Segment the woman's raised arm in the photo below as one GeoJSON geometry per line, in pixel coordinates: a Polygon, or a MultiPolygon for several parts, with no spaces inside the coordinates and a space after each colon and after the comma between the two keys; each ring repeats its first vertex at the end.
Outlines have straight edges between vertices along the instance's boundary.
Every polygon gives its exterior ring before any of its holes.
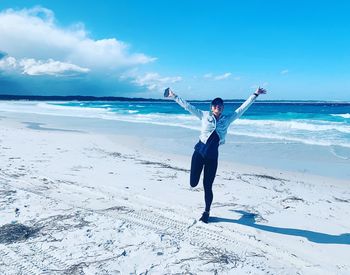
{"type": "Polygon", "coordinates": [[[202,119],[203,115],[203,111],[197,108],[189,103],[188,102],[177,95],[169,88],[167,88],[164,93],[164,97],[171,98],[176,102],[182,107],[189,112],[197,117],[197,118],[202,119]]]}
{"type": "Polygon", "coordinates": [[[230,122],[232,122],[242,116],[245,111],[247,110],[260,94],[266,94],[266,90],[262,88],[259,87],[243,104],[234,111],[231,117],[230,122]]]}

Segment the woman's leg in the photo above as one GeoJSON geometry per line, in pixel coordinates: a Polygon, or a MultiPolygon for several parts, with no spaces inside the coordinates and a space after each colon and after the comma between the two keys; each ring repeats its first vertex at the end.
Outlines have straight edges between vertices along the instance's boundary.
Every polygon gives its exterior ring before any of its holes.
{"type": "Polygon", "coordinates": [[[205,205],[205,211],[208,212],[210,211],[211,204],[213,200],[213,196],[212,187],[216,174],[218,164],[218,160],[216,159],[208,159],[205,161],[204,172],[204,176],[203,183],[204,187],[205,205]]]}
{"type": "Polygon", "coordinates": [[[191,165],[190,179],[190,183],[191,187],[196,187],[198,184],[202,170],[203,170],[204,162],[204,161],[203,157],[197,152],[195,150],[192,156],[191,165]]]}

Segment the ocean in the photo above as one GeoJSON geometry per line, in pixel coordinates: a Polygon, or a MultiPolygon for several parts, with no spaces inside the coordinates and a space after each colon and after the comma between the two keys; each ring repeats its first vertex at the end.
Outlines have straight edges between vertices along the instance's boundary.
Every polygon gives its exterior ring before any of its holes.
{"type": "MultiPolygon", "coordinates": [[[[350,148],[350,103],[322,102],[255,102],[240,119],[235,121],[229,128],[228,134],[270,139],[278,141],[326,146],[338,146],[350,148]]],[[[0,102],[1,109],[5,111],[17,111],[50,115],[96,118],[107,120],[116,120],[128,122],[150,124],[164,125],[200,130],[200,124],[197,118],[191,115],[174,102],[87,102],[15,102],[0,102]]],[[[241,102],[225,102],[225,113],[231,112],[240,106],[241,102]]],[[[194,102],[193,105],[202,110],[209,110],[209,102],[194,102]]]]}

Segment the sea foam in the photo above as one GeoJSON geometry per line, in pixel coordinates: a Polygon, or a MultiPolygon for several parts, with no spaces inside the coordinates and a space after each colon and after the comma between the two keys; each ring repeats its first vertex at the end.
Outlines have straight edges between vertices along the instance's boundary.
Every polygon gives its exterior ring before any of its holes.
{"type": "Polygon", "coordinates": [[[347,113],[343,114],[330,114],[333,116],[337,117],[348,118],[346,119],[350,118],[350,113],[347,113]]]}
{"type": "MultiPolygon", "coordinates": [[[[31,113],[36,114],[56,116],[66,116],[121,121],[133,123],[140,123],[184,128],[193,130],[200,131],[201,123],[197,118],[187,113],[179,113],[176,105],[163,103],[160,107],[154,104],[143,105],[117,102],[109,104],[103,103],[59,102],[33,102],[11,101],[2,101],[0,104],[0,110],[10,112],[31,113]],[[155,111],[164,111],[163,113],[155,111]]],[[[317,145],[350,147],[350,124],[344,121],[337,121],[320,119],[292,118],[290,117],[299,115],[288,112],[284,117],[282,113],[275,119],[271,119],[271,114],[256,116],[245,115],[240,119],[236,120],[230,127],[228,131],[228,135],[241,135],[259,138],[275,140],[281,142],[294,142],[317,145]]],[[[335,114],[327,117],[340,117],[345,118],[350,117],[350,113],[335,114]]]]}

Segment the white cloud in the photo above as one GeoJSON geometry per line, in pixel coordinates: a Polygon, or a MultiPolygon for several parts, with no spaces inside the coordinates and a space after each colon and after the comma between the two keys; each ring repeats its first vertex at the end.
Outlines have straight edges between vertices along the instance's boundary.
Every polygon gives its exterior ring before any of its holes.
{"type": "Polygon", "coordinates": [[[132,83],[137,84],[135,85],[140,86],[147,87],[149,90],[154,91],[161,90],[167,87],[171,84],[178,82],[182,80],[182,77],[178,76],[172,76],[174,77],[167,76],[165,77],[158,74],[159,73],[151,72],[143,74],[139,74],[136,69],[128,72],[121,76],[121,79],[131,79],[132,83]]]}
{"type": "Polygon", "coordinates": [[[216,77],[213,78],[216,80],[222,80],[226,79],[231,76],[231,73],[224,73],[226,74],[216,76],[216,77]]]}
{"type": "Polygon", "coordinates": [[[289,73],[289,70],[287,69],[283,70],[280,72],[280,74],[285,75],[289,73]]]}
{"type": "MultiPolygon", "coordinates": [[[[214,75],[211,73],[207,73],[203,75],[203,78],[217,80],[223,80],[229,78],[232,74],[228,72],[226,73],[225,73],[221,75],[214,75]]],[[[239,80],[237,79],[235,78],[235,80],[239,80]]]]}
{"type": "MultiPolygon", "coordinates": [[[[51,10],[40,7],[30,9],[15,10],[10,9],[0,12],[0,49],[10,55],[18,59],[31,58],[38,60],[48,60],[53,59],[63,63],[72,64],[77,64],[77,66],[86,67],[93,69],[111,69],[122,68],[151,62],[156,59],[141,53],[130,53],[129,45],[122,41],[112,38],[96,40],[88,36],[87,32],[82,24],[78,24],[68,28],[59,27],[56,23],[54,14],[51,10]]],[[[62,65],[55,65],[51,62],[51,66],[58,67],[62,65]]]]}
{"type": "Polygon", "coordinates": [[[32,59],[22,59],[19,63],[23,70],[23,74],[34,75],[53,75],[58,76],[63,75],[67,76],[68,75],[73,75],[90,72],[91,71],[87,68],[80,67],[74,64],[57,61],[50,59],[46,61],[39,61],[32,59]]]}
{"type": "Polygon", "coordinates": [[[80,67],[74,64],[57,61],[50,59],[45,61],[41,60],[36,60],[32,58],[25,58],[18,60],[16,58],[9,56],[0,59],[0,69],[7,71],[13,71],[32,76],[39,75],[70,76],[89,72],[90,70],[87,68],[80,67]]]}
{"type": "Polygon", "coordinates": [[[5,70],[13,70],[17,68],[17,60],[13,57],[6,56],[1,59],[0,60],[0,69],[5,70]]]}
{"type": "Polygon", "coordinates": [[[213,76],[213,74],[212,73],[208,73],[203,76],[205,78],[212,78],[213,76]]]}

